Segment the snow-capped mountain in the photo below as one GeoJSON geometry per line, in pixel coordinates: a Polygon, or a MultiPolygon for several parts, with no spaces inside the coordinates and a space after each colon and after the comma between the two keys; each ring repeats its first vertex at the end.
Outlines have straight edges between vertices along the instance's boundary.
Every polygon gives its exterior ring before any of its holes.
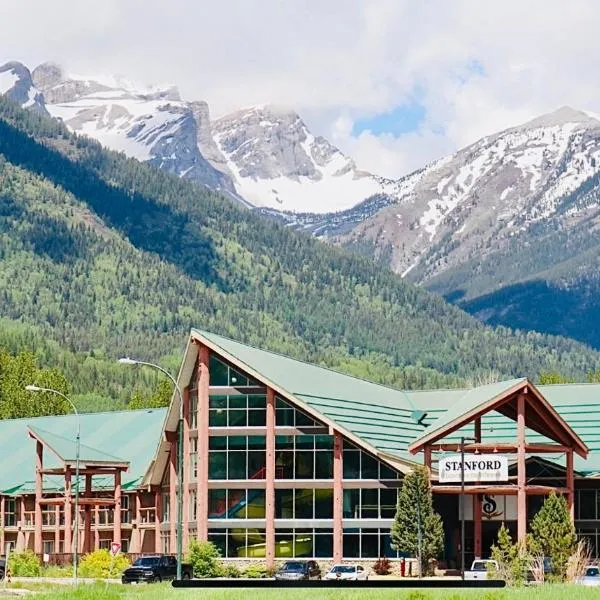
{"type": "Polygon", "coordinates": [[[32,79],[31,72],[23,64],[16,62],[10,62],[0,66],[0,94],[5,95],[13,101],[18,103],[26,108],[47,114],[44,103],[43,95],[40,90],[35,87],[32,79]]]}
{"type": "Polygon", "coordinates": [[[481,257],[503,246],[514,236],[524,232],[555,213],[562,198],[600,170],[600,120],[587,113],[565,107],[527,123],[487,137],[421,170],[418,177],[410,178],[412,186],[398,200],[363,221],[349,233],[336,239],[345,243],[371,243],[377,255],[385,252],[393,269],[417,281],[424,282],[476,255],[481,257]]]}
{"type": "Polygon", "coordinates": [[[74,131],[97,139],[102,145],[186,178],[203,184],[213,189],[235,195],[233,183],[228,175],[212,165],[209,156],[218,162],[219,157],[211,153],[215,145],[211,144],[210,123],[207,104],[199,102],[191,103],[182,101],[176,87],[140,89],[126,81],[113,78],[86,78],[66,74],[57,64],[45,63],[34,69],[32,77],[37,88],[43,92],[46,108],[51,115],[64,121],[66,125],[74,131]]]}
{"type": "Polygon", "coordinates": [[[236,112],[219,119],[213,123],[214,138],[221,153],[225,156],[228,169],[233,175],[238,192],[254,206],[298,213],[324,213],[344,210],[354,206],[371,196],[391,191],[391,182],[357,169],[355,163],[322,137],[313,135],[298,114],[293,111],[273,106],[258,106],[236,112]]]}
{"type": "Polygon", "coordinates": [[[75,132],[95,138],[104,146],[233,196],[248,206],[292,213],[332,213],[349,209],[375,195],[394,194],[396,183],[359,170],[353,162],[323,138],[313,135],[297,113],[271,106],[263,106],[239,111],[211,122],[207,102],[182,100],[176,87],[171,86],[145,89],[119,78],[79,76],[65,73],[57,64],[45,63],[34,69],[32,75],[21,63],[10,63],[1,69],[10,69],[10,79],[0,80],[0,93],[10,90],[11,97],[25,106],[32,103],[22,83],[14,87],[12,71],[25,73],[40,107],[61,120],[75,132]]]}

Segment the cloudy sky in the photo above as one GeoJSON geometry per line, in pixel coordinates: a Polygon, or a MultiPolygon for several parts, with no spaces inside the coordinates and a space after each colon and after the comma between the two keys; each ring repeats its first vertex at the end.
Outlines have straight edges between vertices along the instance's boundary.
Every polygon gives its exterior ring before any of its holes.
{"type": "Polygon", "coordinates": [[[0,63],[13,58],[32,67],[48,59],[60,63],[73,72],[85,74],[117,74],[142,83],[176,83],[185,99],[206,99],[217,116],[246,105],[266,102],[295,108],[315,132],[325,136],[356,159],[359,166],[385,176],[399,176],[490,133],[565,105],[600,112],[599,45],[600,2],[593,0],[88,0],[0,0],[0,63]]]}

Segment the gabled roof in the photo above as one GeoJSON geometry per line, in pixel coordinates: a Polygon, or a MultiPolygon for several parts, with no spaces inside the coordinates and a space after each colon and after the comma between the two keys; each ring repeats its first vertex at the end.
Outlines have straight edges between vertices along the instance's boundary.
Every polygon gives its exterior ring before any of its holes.
{"type": "Polygon", "coordinates": [[[291,399],[302,409],[328,424],[334,424],[350,438],[359,441],[369,450],[385,458],[399,460],[403,463],[414,463],[415,459],[407,455],[407,445],[424,430],[424,426],[415,421],[415,407],[410,398],[405,392],[363,380],[325,368],[252,347],[209,332],[192,330],[192,337],[205,344],[256,379],[270,386],[283,396],[291,399]]]}
{"type": "Polygon", "coordinates": [[[424,434],[409,445],[409,452],[414,453],[422,449],[425,445],[449,436],[475,419],[495,410],[516,421],[516,399],[518,394],[526,394],[526,406],[525,425],[533,431],[561,444],[572,446],[575,452],[585,458],[590,451],[582,440],[529,380],[525,379],[517,379],[508,381],[495,383],[467,390],[457,401],[432,422],[424,434]]]}
{"type": "MultiPolygon", "coordinates": [[[[60,436],[36,427],[30,425],[28,429],[33,438],[39,441],[50,450],[65,464],[74,464],[77,459],[77,446],[75,440],[60,436]]],[[[80,442],[79,455],[79,460],[80,464],[103,465],[128,466],[129,461],[103,452],[80,442]]]]}
{"type": "MultiPolygon", "coordinates": [[[[128,458],[129,468],[124,474],[122,480],[122,489],[130,489],[138,485],[151,464],[157,442],[160,438],[167,408],[80,414],[82,444],[108,455],[120,455],[128,458]]],[[[69,440],[74,440],[76,428],[76,417],[72,414],[56,416],[0,420],[0,456],[11,458],[3,460],[0,472],[0,491],[14,490],[13,494],[30,493],[34,490],[35,472],[35,442],[28,436],[29,426],[69,440]]],[[[44,491],[63,490],[64,477],[44,476],[44,491]]],[[[111,477],[93,477],[93,489],[111,489],[113,482],[111,477]]],[[[62,461],[52,453],[44,452],[44,467],[60,467],[62,461]]]]}

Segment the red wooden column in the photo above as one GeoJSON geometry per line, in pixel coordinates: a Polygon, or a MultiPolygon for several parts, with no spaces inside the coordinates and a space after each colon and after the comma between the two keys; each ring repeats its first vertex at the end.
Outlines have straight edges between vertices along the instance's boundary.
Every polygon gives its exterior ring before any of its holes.
{"type": "Polygon", "coordinates": [[[190,486],[190,433],[190,408],[189,387],[185,387],[183,391],[183,449],[183,464],[188,466],[183,469],[183,511],[182,525],[183,533],[183,550],[186,551],[189,543],[189,522],[190,508],[189,510],[190,500],[189,494],[190,486]]]}
{"type": "Polygon", "coordinates": [[[154,532],[155,540],[154,538],[155,553],[159,554],[162,552],[161,541],[161,532],[162,510],[162,492],[160,487],[154,492],[155,496],[155,515],[154,532]]]}
{"type": "Polygon", "coordinates": [[[43,477],[42,473],[43,467],[43,446],[41,442],[37,440],[36,445],[36,462],[35,485],[35,504],[34,535],[34,552],[37,554],[41,554],[43,549],[42,538],[42,507],[43,477]]]}
{"type": "Polygon", "coordinates": [[[141,494],[138,490],[134,495],[135,501],[135,514],[136,526],[135,531],[137,538],[136,542],[138,548],[137,552],[141,553],[143,549],[143,541],[141,523],[141,494]]]}
{"type": "Polygon", "coordinates": [[[527,523],[526,496],[525,432],[525,412],[526,408],[525,399],[525,395],[519,394],[517,401],[517,540],[524,543],[526,536],[527,523]]]}
{"type": "Polygon", "coordinates": [[[66,555],[72,553],[71,538],[72,517],[71,506],[71,497],[72,489],[71,472],[69,467],[66,467],[65,474],[65,489],[64,512],[65,516],[64,535],[64,546],[63,551],[66,555]]]}
{"type": "MultiPolygon", "coordinates": [[[[92,506],[87,503],[84,508],[84,552],[89,553],[92,548],[92,542],[91,538],[92,530],[92,506]]],[[[90,474],[86,474],[85,481],[85,498],[91,498],[92,494],[92,477],[90,474]]]]}
{"type": "Polygon", "coordinates": [[[177,501],[177,433],[175,432],[171,440],[170,450],[169,473],[169,513],[170,535],[169,545],[170,549],[170,553],[175,554],[176,550],[177,501]]]}
{"type": "Polygon", "coordinates": [[[482,494],[475,494],[473,497],[473,511],[474,533],[474,550],[475,558],[481,558],[482,552],[482,494]]]}
{"type": "Polygon", "coordinates": [[[208,537],[208,486],[209,464],[209,380],[209,348],[200,344],[198,351],[198,374],[197,391],[198,395],[197,408],[198,439],[197,446],[197,536],[200,541],[206,541],[208,537]]]}
{"type": "Polygon", "coordinates": [[[94,508],[94,550],[98,550],[100,546],[99,547],[100,541],[99,529],[100,519],[100,509],[97,504],[94,508]]]}
{"type": "Polygon", "coordinates": [[[432,462],[432,453],[431,446],[427,444],[424,448],[424,464],[431,472],[432,462]]]}
{"type": "Polygon", "coordinates": [[[61,540],[60,531],[60,505],[56,504],[55,507],[54,512],[55,528],[54,532],[55,536],[54,543],[54,552],[58,554],[60,551],[60,538],[61,540]]]}
{"type": "Polygon", "coordinates": [[[570,517],[572,522],[575,523],[575,500],[574,471],[573,450],[569,449],[566,454],[566,477],[567,475],[566,486],[568,489],[567,501],[570,517]]]}
{"type": "Polygon", "coordinates": [[[273,389],[267,387],[266,414],[266,488],[265,492],[266,544],[266,562],[268,569],[274,565],[275,555],[275,526],[274,522],[275,514],[275,490],[274,486],[275,478],[275,393],[273,389]]]}
{"type": "Polygon", "coordinates": [[[334,563],[338,563],[342,561],[343,555],[343,438],[338,432],[334,432],[334,454],[333,473],[334,477],[333,498],[333,545],[334,563]]]}
{"type": "Polygon", "coordinates": [[[114,508],[113,527],[113,542],[121,544],[121,521],[122,517],[121,510],[121,471],[117,469],[114,476],[115,482],[114,500],[115,504],[114,508]]]}

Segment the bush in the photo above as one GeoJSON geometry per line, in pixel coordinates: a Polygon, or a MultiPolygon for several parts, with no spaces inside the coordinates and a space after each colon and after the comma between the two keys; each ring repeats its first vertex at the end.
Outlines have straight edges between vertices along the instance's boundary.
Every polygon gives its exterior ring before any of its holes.
{"type": "Polygon", "coordinates": [[[257,564],[252,564],[246,567],[243,572],[243,576],[247,578],[264,578],[268,577],[270,573],[265,564],[259,563],[255,563],[257,564]]]}
{"type": "Polygon", "coordinates": [[[379,558],[373,567],[374,572],[379,575],[386,575],[390,574],[391,570],[391,564],[389,559],[385,558],[379,558]]]}
{"type": "Polygon", "coordinates": [[[513,543],[508,530],[503,523],[499,530],[497,544],[492,545],[491,554],[491,558],[498,563],[498,571],[492,570],[492,574],[505,580],[508,585],[521,585],[525,583],[527,576],[527,571],[532,559],[527,552],[524,544],[518,543],[513,543]]]}
{"type": "Polygon", "coordinates": [[[241,570],[234,564],[227,564],[223,566],[223,576],[230,578],[238,578],[242,576],[241,570]]]}
{"type": "Polygon", "coordinates": [[[119,577],[124,570],[129,567],[131,563],[126,556],[119,554],[114,558],[107,549],[100,549],[83,556],[79,565],[78,573],[81,577],[102,579],[119,577]]]}
{"type": "Polygon", "coordinates": [[[186,561],[192,565],[194,576],[198,578],[210,578],[223,576],[225,569],[220,562],[221,555],[219,549],[211,542],[202,542],[192,539],[188,547],[188,551],[186,557],[186,561]]]}
{"type": "Polygon", "coordinates": [[[41,570],[41,562],[37,555],[31,550],[28,549],[21,552],[11,554],[9,560],[9,569],[12,576],[19,577],[36,577],[40,576],[41,570]]]}

